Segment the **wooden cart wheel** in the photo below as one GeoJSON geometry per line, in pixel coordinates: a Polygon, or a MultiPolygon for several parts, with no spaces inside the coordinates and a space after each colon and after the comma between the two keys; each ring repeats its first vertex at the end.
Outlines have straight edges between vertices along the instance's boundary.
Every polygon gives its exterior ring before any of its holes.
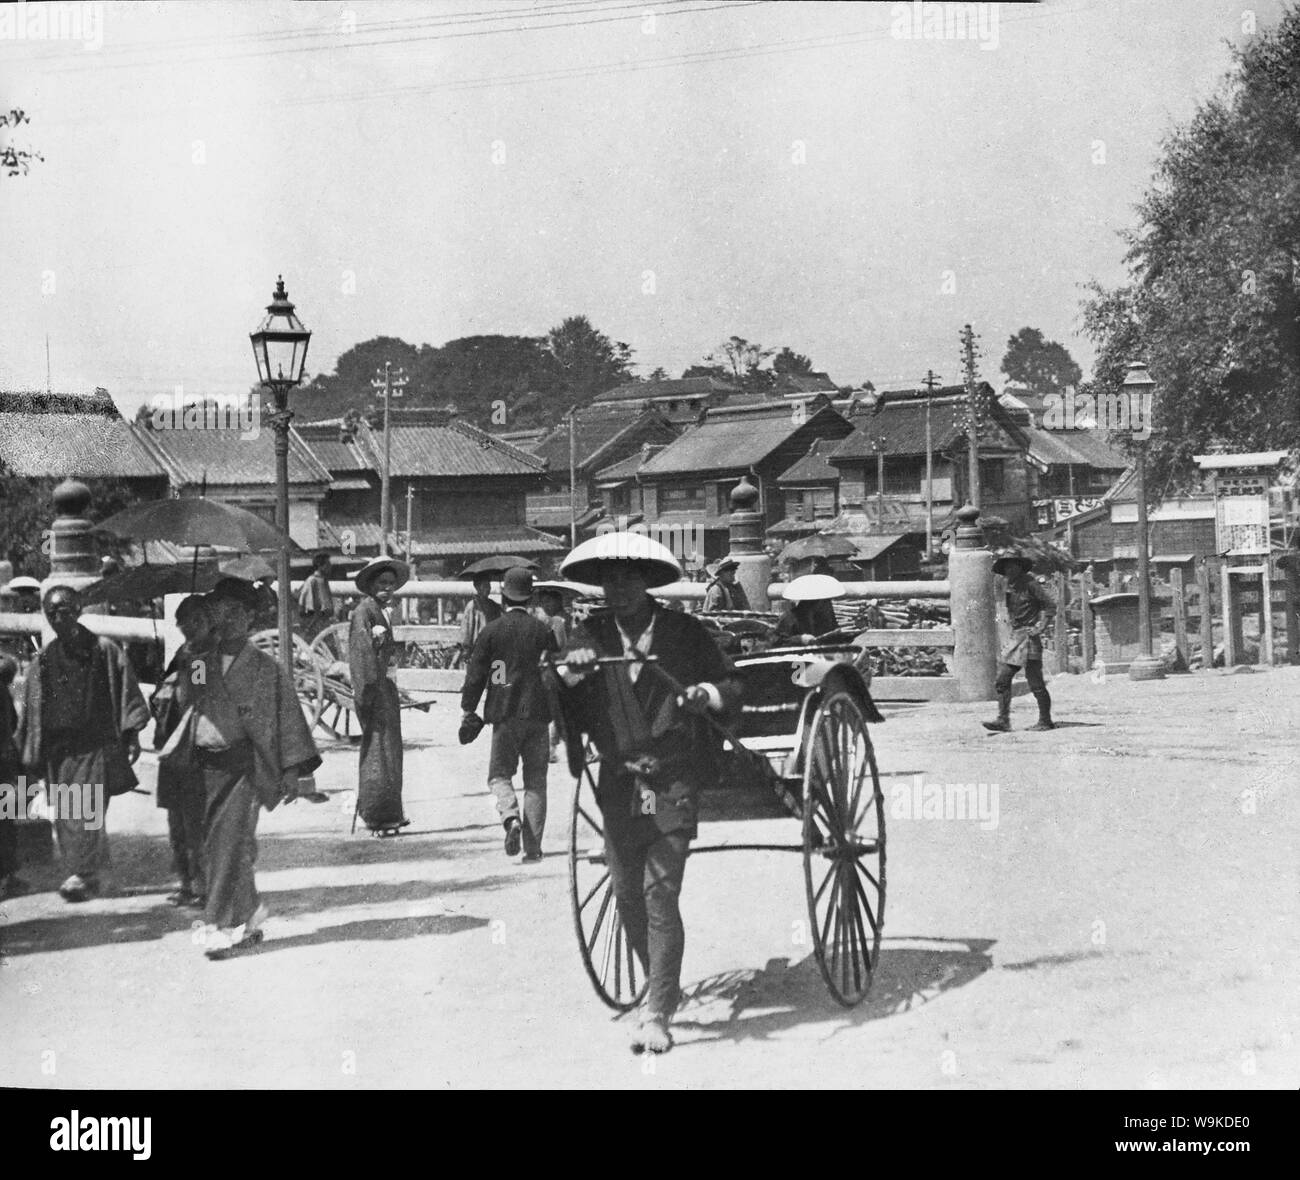
{"type": "Polygon", "coordinates": [[[872,745],[861,708],[851,693],[834,689],[818,705],[808,736],[804,760],[803,854],[808,908],[817,963],[829,990],[840,1004],[852,1008],[868,994],[878,959],[884,916],[886,851],[883,802],[872,745]]]}
{"type": "Polygon", "coordinates": [[[584,968],[601,1001],[621,1013],[633,1009],[644,995],[648,983],[641,963],[630,945],[617,908],[605,854],[602,818],[594,794],[593,762],[585,763],[574,784],[569,839],[569,878],[573,919],[584,968]]]}
{"type": "MultiPolygon", "coordinates": [[[[320,719],[326,696],[323,677],[309,646],[303,638],[295,633],[293,637],[294,655],[294,687],[310,730],[314,727],[320,719]]],[[[257,648],[279,660],[279,635],[277,629],[268,629],[251,634],[249,641],[257,648]]]]}
{"type": "Polygon", "coordinates": [[[324,678],[324,702],[318,723],[338,739],[360,742],[360,725],[356,720],[351,689],[348,651],[349,623],[343,622],[334,624],[322,630],[313,640],[310,650],[324,678]]]}

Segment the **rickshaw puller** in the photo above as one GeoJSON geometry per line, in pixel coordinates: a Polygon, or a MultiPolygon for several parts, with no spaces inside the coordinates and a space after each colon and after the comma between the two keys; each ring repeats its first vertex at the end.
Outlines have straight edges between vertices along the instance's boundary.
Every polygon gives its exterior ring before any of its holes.
{"type": "Polygon", "coordinates": [[[564,577],[601,585],[611,613],[593,616],[576,631],[564,659],[566,683],[575,691],[575,713],[601,754],[596,796],[604,818],[606,858],[620,915],[630,944],[647,973],[648,985],[640,1021],[631,1039],[634,1051],[666,1052],[672,1044],[668,1026],[678,1003],[684,936],[679,900],[690,839],[696,834],[699,790],[717,777],[722,744],[700,714],[727,712],[739,702],[740,684],[730,664],[697,618],[660,607],[646,591],[678,579],[681,568],[667,548],[638,534],[610,533],[579,545],[560,567],[564,577]],[[680,697],[651,664],[606,665],[592,678],[596,658],[652,655],[660,669],[685,688],[680,697]]]}

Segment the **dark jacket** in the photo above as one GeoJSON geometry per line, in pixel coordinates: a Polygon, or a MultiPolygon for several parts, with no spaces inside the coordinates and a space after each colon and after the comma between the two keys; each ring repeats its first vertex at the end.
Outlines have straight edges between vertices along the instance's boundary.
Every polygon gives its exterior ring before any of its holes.
{"type": "MultiPolygon", "coordinates": [[[[613,822],[635,811],[634,783],[639,780],[625,769],[625,763],[644,755],[659,763],[659,773],[643,777],[661,799],[652,816],[644,815],[639,822],[652,824],[662,831],[695,827],[698,791],[719,777],[722,740],[703,718],[675,708],[675,692],[651,665],[642,669],[635,683],[616,683],[613,678],[628,676],[623,667],[607,666],[571,692],[576,726],[589,735],[602,756],[598,786],[601,807],[613,822]],[[629,694],[640,710],[630,707],[629,694]]],[[[702,623],[690,615],[656,606],[650,651],[659,667],[682,687],[709,682],[718,688],[724,707],[720,720],[733,721],[740,704],[741,686],[734,669],[702,623]]],[[[601,656],[623,655],[622,640],[612,613],[600,613],[589,618],[570,639],[570,649],[592,648],[601,656]]]]}
{"type": "Polygon", "coordinates": [[[463,712],[473,712],[486,687],[485,721],[495,723],[511,719],[549,721],[550,714],[539,670],[539,660],[544,653],[558,651],[558,644],[553,628],[529,614],[526,609],[511,608],[487,624],[476,640],[466,675],[461,701],[463,712]]]}

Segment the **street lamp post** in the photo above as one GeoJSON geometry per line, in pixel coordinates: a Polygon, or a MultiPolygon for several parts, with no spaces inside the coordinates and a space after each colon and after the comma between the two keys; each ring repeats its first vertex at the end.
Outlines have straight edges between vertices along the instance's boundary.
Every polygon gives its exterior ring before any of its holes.
{"type": "MultiPolygon", "coordinates": [[[[276,525],[287,537],[289,532],[288,465],[289,433],[292,412],[288,407],[289,390],[302,382],[310,334],[294,313],[294,306],[288,299],[282,276],[279,276],[271,304],[267,305],[267,316],[250,335],[261,384],[271,390],[274,408],[270,416],[273,431],[276,466],[276,525]]],[[[281,660],[289,674],[293,675],[294,657],[290,620],[290,600],[291,592],[289,544],[287,540],[280,549],[277,568],[278,590],[278,637],[281,660]]]]}
{"type": "MultiPolygon", "coordinates": [[[[1130,663],[1129,678],[1135,680],[1152,680],[1165,678],[1164,660],[1153,653],[1153,633],[1151,613],[1151,600],[1146,482],[1146,444],[1144,440],[1138,447],[1135,469],[1135,489],[1137,501],[1137,569],[1139,602],[1139,645],[1142,652],[1130,663]]],[[[1142,362],[1131,362],[1123,384],[1125,395],[1130,397],[1145,398],[1152,404],[1155,382],[1142,362]]]]}

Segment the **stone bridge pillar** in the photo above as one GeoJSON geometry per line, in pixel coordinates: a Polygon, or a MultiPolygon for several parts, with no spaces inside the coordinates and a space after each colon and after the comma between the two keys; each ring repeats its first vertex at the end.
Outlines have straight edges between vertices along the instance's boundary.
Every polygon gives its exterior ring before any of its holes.
{"type": "Polygon", "coordinates": [[[954,640],[954,671],[960,701],[994,700],[998,643],[992,570],[993,558],[978,522],[979,510],[968,503],[956,513],[959,523],[949,557],[950,608],[954,640]]]}
{"type": "Polygon", "coordinates": [[[770,609],[768,591],[772,575],[772,561],[764,546],[764,514],[757,510],[759,491],[745,476],[728,495],[731,511],[729,527],[729,557],[737,561],[739,567],[736,572],[737,581],[743,588],[753,611],[766,611],[770,609]]]}

